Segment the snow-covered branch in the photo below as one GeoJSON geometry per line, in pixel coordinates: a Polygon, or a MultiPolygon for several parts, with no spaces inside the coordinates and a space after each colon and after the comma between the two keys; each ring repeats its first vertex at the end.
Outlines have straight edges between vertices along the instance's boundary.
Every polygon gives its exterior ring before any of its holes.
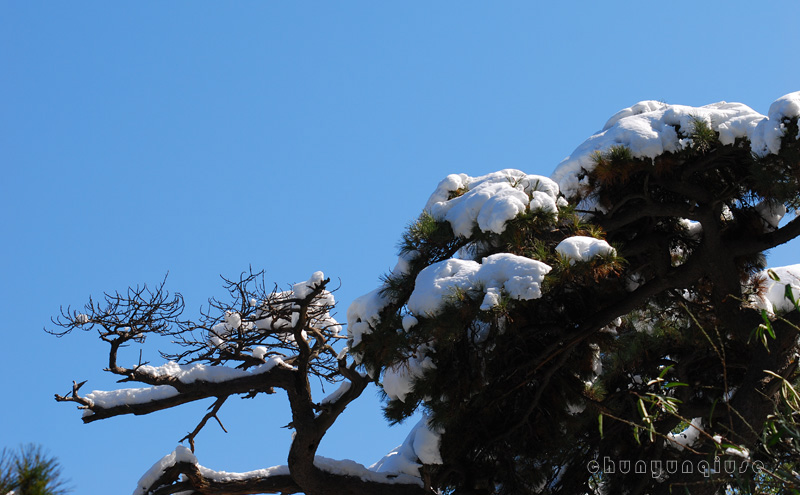
{"type": "Polygon", "coordinates": [[[278,358],[271,358],[269,362],[248,370],[217,366],[207,367],[199,364],[189,365],[178,365],[173,363],[157,368],[142,366],[129,375],[130,381],[140,381],[154,386],[141,388],[126,388],[109,391],[93,391],[83,396],[79,395],[79,387],[75,386],[68,396],[55,395],[58,402],[76,402],[84,411],[82,420],[86,423],[126,414],[142,415],[174,407],[183,404],[212,397],[227,397],[233,395],[251,395],[259,393],[272,393],[273,388],[287,388],[292,381],[293,369],[278,358]]]}
{"type": "Polygon", "coordinates": [[[144,287],[105,297],[105,306],[91,301],[82,313],[66,310],[56,322],[67,333],[76,329],[97,329],[100,339],[110,344],[108,372],[121,377],[120,382],[146,385],[142,387],[81,393],[85,382],[74,383],[70,394],[56,396],[56,401],[76,403],[83,412],[83,421],[87,423],[126,414],[148,414],[202,399],[215,399],[208,411],[182,441],[188,441],[191,450],[181,447],[157,463],[143,478],[136,493],[149,494],[188,493],[323,493],[335,486],[336,493],[366,494],[393,493],[400,495],[424,493],[420,478],[401,473],[376,473],[350,461],[326,460],[315,455],[323,436],[349,404],[359,397],[371,380],[355,370],[346,353],[334,350],[341,326],[329,314],[336,301],[326,287],[330,281],[319,272],[287,291],[266,291],[257,282],[258,274],[245,274],[237,281],[225,281],[234,302],[224,303],[213,299],[199,322],[179,320],[184,306],[179,296],[170,299],[162,284],[152,291],[144,287]],[[287,466],[237,474],[212,471],[198,464],[192,453],[199,433],[212,418],[222,427],[221,410],[231,396],[252,397],[261,393],[271,394],[277,388],[287,392],[295,431],[287,466]],[[148,336],[173,337],[188,350],[170,357],[176,358],[158,367],[142,362],[132,366],[121,366],[120,350],[132,343],[143,343],[148,336]],[[317,376],[341,383],[337,391],[324,399],[314,401],[308,377],[317,376]]]}

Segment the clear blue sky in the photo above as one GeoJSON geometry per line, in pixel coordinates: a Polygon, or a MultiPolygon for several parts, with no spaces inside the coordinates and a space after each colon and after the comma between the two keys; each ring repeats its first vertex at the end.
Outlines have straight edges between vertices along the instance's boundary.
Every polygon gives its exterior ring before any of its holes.
{"type": "MultiPolygon", "coordinates": [[[[207,2],[46,2],[0,1],[0,268],[0,306],[4,320],[0,350],[0,447],[37,442],[60,459],[78,494],[124,493],[202,417],[205,403],[146,417],[121,417],[84,426],[74,406],[54,403],[53,393],[67,393],[73,380],[88,380],[87,390],[114,387],[113,380],[103,374],[107,349],[91,334],[74,334],[59,340],[41,331],[61,305],[81,306],[89,296],[161,279],[169,270],[168,288],[184,293],[191,315],[212,295],[223,296],[218,274],[234,276],[251,265],[281,285],[306,279],[316,269],[341,280],[339,317],[353,298],[374,288],[380,275],[394,266],[396,243],[405,225],[415,218],[439,180],[451,172],[478,175],[508,167],[548,176],[558,163],[618,110],[648,98],[697,106],[722,100],[743,102],[765,114],[772,100],[799,89],[800,4],[794,1],[753,2],[484,2],[462,1],[412,2],[207,2]]],[[[198,457],[208,468],[242,471],[284,463],[290,433],[285,398],[278,394],[253,401],[232,401],[220,413],[229,435],[210,424],[198,438],[198,457]]],[[[370,464],[401,442],[410,424],[389,428],[381,418],[376,391],[371,388],[323,442],[321,454],[370,464]]],[[[777,252],[773,264],[791,264],[791,249],[777,252]]]]}

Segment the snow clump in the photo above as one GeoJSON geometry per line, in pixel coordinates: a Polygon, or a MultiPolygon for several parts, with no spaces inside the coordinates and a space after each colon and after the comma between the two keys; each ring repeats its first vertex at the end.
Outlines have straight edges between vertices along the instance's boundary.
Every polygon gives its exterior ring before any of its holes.
{"type": "Polygon", "coordinates": [[[386,368],[383,379],[382,386],[384,391],[390,399],[405,402],[406,396],[412,391],[414,380],[421,377],[425,371],[436,367],[431,358],[426,355],[427,345],[417,349],[415,354],[402,362],[393,365],[386,368]]]}
{"type": "Polygon", "coordinates": [[[581,262],[587,262],[598,256],[616,255],[616,250],[612,247],[604,240],[597,239],[585,236],[574,236],[565,239],[558,244],[555,249],[561,256],[569,260],[570,264],[575,264],[576,261],[581,262]]]}
{"type": "Polygon", "coordinates": [[[420,474],[419,470],[422,464],[442,464],[442,458],[440,452],[440,444],[441,432],[430,428],[427,416],[423,415],[422,419],[413,427],[403,443],[369,468],[372,471],[379,473],[392,473],[405,474],[419,478],[420,474]]]}
{"type": "Polygon", "coordinates": [[[697,417],[693,419],[689,425],[682,431],[677,433],[668,433],[666,437],[666,443],[679,451],[683,451],[686,447],[691,448],[698,440],[703,432],[702,427],[702,418],[697,417]]]}
{"type": "Polygon", "coordinates": [[[800,298],[800,264],[778,267],[763,271],[756,274],[757,278],[765,280],[763,288],[758,294],[753,297],[753,302],[756,308],[765,310],[771,314],[781,314],[794,310],[795,306],[786,296],[787,286],[791,287],[792,293],[796,301],[800,298]],[[778,282],[768,275],[770,271],[779,278],[778,282]]]}
{"type": "MultiPolygon", "coordinates": [[[[207,339],[210,346],[219,349],[224,349],[231,344],[227,341],[231,335],[236,335],[239,330],[246,332],[255,331],[266,333],[278,330],[285,330],[275,335],[285,342],[294,342],[294,337],[290,330],[296,325],[299,319],[299,306],[296,302],[309,296],[313,291],[325,279],[324,272],[316,271],[308,280],[293,285],[291,290],[273,293],[265,300],[260,303],[254,299],[249,300],[250,306],[256,308],[255,314],[247,320],[243,320],[239,311],[227,310],[223,316],[223,321],[214,325],[208,333],[207,339]]],[[[341,326],[327,311],[319,312],[313,310],[321,308],[335,306],[335,298],[331,292],[323,290],[314,299],[310,307],[314,315],[309,324],[328,330],[337,335],[341,330],[341,326]]],[[[254,349],[254,357],[260,358],[264,356],[257,356],[254,349]]],[[[306,337],[305,330],[302,338],[306,337]]]]}
{"type": "Polygon", "coordinates": [[[437,221],[448,221],[451,225],[455,235],[469,239],[476,227],[485,232],[502,233],[508,221],[527,211],[541,210],[556,214],[559,191],[558,185],[546,176],[530,175],[515,169],[506,169],[476,178],[461,174],[451,174],[440,183],[426,204],[425,210],[437,221]]]}
{"type": "Polygon", "coordinates": [[[721,102],[699,107],[672,105],[655,101],[644,101],[622,110],[613,116],[599,132],[589,138],[558,165],[551,177],[559,186],[562,193],[568,198],[577,196],[586,179],[584,174],[594,168],[593,154],[603,152],[614,146],[626,146],[634,157],[652,159],[666,152],[678,152],[687,145],[696,120],[702,120],[718,133],[720,144],[733,145],[736,139],[747,138],[751,144],[751,150],[758,156],[777,153],[780,148],[780,140],[786,131],[782,122],[785,118],[800,117],[800,92],[794,92],[780,98],[771,105],[767,117],[763,116],[744,104],[721,102]]]}
{"type": "Polygon", "coordinates": [[[391,299],[387,295],[383,293],[385,287],[381,287],[355,299],[348,308],[347,312],[349,344],[351,348],[361,343],[363,335],[371,333],[374,326],[377,326],[380,321],[380,312],[391,303],[391,299]]]}
{"type": "Polygon", "coordinates": [[[482,290],[485,294],[481,309],[488,310],[500,303],[499,293],[504,292],[513,299],[522,300],[529,300],[541,297],[541,283],[551,267],[539,261],[507,253],[500,253],[485,257],[481,263],[472,260],[450,259],[432,264],[421,271],[417,276],[414,290],[409,298],[407,305],[412,314],[419,316],[434,316],[440,313],[449,298],[459,291],[482,290]]]}
{"type": "Polygon", "coordinates": [[[139,480],[136,488],[132,495],[143,495],[147,494],[154,483],[171,467],[181,462],[196,464],[197,460],[191,450],[183,446],[178,445],[174,451],[168,454],[154,464],[139,480]]]}

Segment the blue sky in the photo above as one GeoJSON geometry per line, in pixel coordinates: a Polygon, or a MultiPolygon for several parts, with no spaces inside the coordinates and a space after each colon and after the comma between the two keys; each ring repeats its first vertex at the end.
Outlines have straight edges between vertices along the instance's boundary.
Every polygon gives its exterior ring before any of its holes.
{"type": "MultiPolygon", "coordinates": [[[[618,110],[647,98],[697,106],[722,100],[742,102],[765,114],[772,100],[800,88],[798,2],[697,2],[394,2],[9,2],[0,2],[0,260],[0,306],[5,321],[0,348],[1,446],[38,442],[59,458],[78,494],[125,492],[203,416],[204,403],[146,417],[121,417],[84,426],[73,406],[53,402],[53,393],[67,393],[73,380],[88,380],[87,390],[114,387],[113,380],[102,373],[107,349],[91,333],[54,338],[41,330],[63,305],[81,306],[92,295],[161,280],[169,271],[168,288],[183,293],[192,316],[208,297],[224,295],[218,275],[236,276],[251,265],[282,286],[308,278],[317,269],[342,282],[337,295],[341,320],[350,301],[375,287],[379,276],[394,266],[396,245],[403,228],[416,217],[438,181],[450,173],[483,174],[508,167],[548,176],[558,163],[618,110]]],[[[279,395],[229,404],[220,413],[229,435],[210,424],[197,439],[199,460],[209,468],[242,471],[284,463],[290,432],[279,427],[289,422],[285,398],[279,395]]],[[[388,427],[381,418],[378,396],[372,388],[344,416],[322,445],[321,454],[370,464],[401,442],[409,425],[388,427]]],[[[792,247],[775,251],[773,265],[792,263],[792,247]]]]}

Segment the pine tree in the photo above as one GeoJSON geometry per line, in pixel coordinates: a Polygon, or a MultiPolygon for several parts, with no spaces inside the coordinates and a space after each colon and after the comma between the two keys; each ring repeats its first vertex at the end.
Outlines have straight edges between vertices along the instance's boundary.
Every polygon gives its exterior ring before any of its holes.
{"type": "Polygon", "coordinates": [[[647,101],[621,111],[546,177],[508,169],[478,177],[451,174],[439,184],[419,217],[402,236],[398,264],[377,289],[353,301],[347,312],[347,349],[334,349],[341,327],[330,315],[335,301],[321,272],[285,291],[266,290],[262,274],[247,273],[226,283],[231,301],[214,300],[198,321],[184,319],[182,296],[143,286],[89,301],[82,312],[65,309],[55,322],[63,331],[94,330],[110,347],[107,372],[147,386],[122,393],[99,391],[83,394],[81,381],[57,401],[78,403],[86,423],[126,414],[148,414],[205,398],[215,401],[182,446],[156,463],[142,478],[135,494],[157,493],[458,494],[708,494],[800,490],[797,412],[799,408],[797,360],[800,325],[800,266],[767,268],[765,252],[800,236],[800,218],[783,221],[784,214],[800,208],[800,95],[800,91],[776,100],[766,118],[741,104],[720,103],[697,108],[647,101]],[[193,453],[196,436],[230,397],[273,393],[277,387],[286,393],[295,431],[285,467],[228,476],[201,466],[193,453]],[[373,380],[386,394],[385,416],[397,423],[421,410],[426,414],[403,445],[369,469],[314,457],[327,430],[373,380]],[[172,362],[156,367],[143,362],[127,366],[120,351],[155,336],[166,337],[183,347],[181,352],[162,354],[172,362]],[[343,383],[337,392],[322,400],[312,397],[309,377],[343,383]]]}
{"type": "Polygon", "coordinates": [[[60,465],[56,458],[48,456],[41,447],[33,444],[29,444],[14,450],[4,449],[0,455],[0,493],[4,494],[25,495],[61,495],[67,493],[66,483],[62,477],[60,465]]]}
{"type": "MultiPolygon", "coordinates": [[[[555,172],[561,184],[510,169],[482,177],[450,176],[441,183],[419,220],[404,234],[399,265],[378,291],[365,296],[381,311],[354,315],[349,321],[352,350],[387,392],[386,418],[398,423],[422,407],[442,434],[442,465],[428,467],[435,484],[463,493],[670,493],[689,488],[692,493],[716,493],[729,485],[751,490],[766,479],[752,468],[756,460],[771,460],[760,442],[765,419],[774,412],[783,379],[795,380],[798,312],[784,314],[763,302],[774,285],[794,310],[798,278],[783,281],[765,266],[765,251],[800,235],[800,219],[779,227],[780,217],[800,202],[799,98],[794,94],[790,112],[780,99],[770,111],[774,140],[765,139],[764,122],[732,137],[720,119],[733,118],[723,104],[696,109],[701,115],[674,116],[681,109],[650,101],[627,115],[663,125],[662,140],[671,133],[676,145],[652,153],[613,118],[594,142],[608,137],[609,147],[590,153],[580,149],[555,172]],[[549,267],[545,276],[526,282],[539,284],[536,296],[514,293],[513,282],[532,259],[549,267]],[[522,193],[522,210],[498,228],[489,217],[522,193]],[[504,274],[480,274],[498,256],[512,257],[513,265],[504,274]],[[703,468],[718,459],[734,467],[711,475],[703,468]],[[692,473],[677,467],[689,460],[692,473]],[[654,473],[654,460],[664,469],[654,473]]],[[[740,105],[732,110],[745,119],[749,109],[740,105]]]]}

